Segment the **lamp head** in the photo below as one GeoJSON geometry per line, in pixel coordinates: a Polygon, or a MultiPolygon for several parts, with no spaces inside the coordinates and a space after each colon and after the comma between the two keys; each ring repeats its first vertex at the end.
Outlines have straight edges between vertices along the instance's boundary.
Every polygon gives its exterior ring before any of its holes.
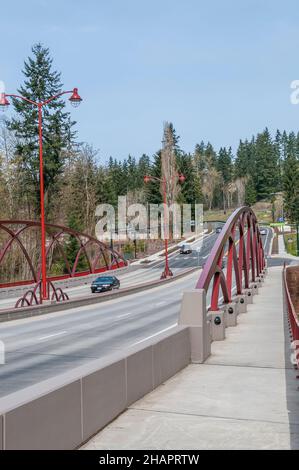
{"type": "Polygon", "coordinates": [[[1,93],[0,96],[0,109],[3,111],[5,111],[10,104],[7,98],[6,97],[5,93],[1,93]]]}
{"type": "Polygon", "coordinates": [[[78,88],[74,88],[71,97],[69,99],[73,107],[78,107],[80,104],[82,100],[82,99],[78,93],[78,88]]]}

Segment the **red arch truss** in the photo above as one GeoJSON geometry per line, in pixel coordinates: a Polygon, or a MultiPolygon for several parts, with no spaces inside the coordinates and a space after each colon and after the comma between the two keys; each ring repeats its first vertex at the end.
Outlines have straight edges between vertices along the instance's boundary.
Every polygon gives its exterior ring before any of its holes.
{"type": "Polygon", "coordinates": [[[222,229],[209,256],[195,288],[204,289],[207,293],[211,282],[213,282],[212,287],[211,310],[218,310],[220,287],[223,295],[224,303],[228,303],[232,300],[233,282],[234,275],[236,286],[236,293],[241,295],[244,288],[249,288],[250,282],[254,282],[264,269],[265,265],[265,259],[263,245],[256,217],[253,211],[249,207],[245,206],[235,210],[229,218],[222,229]],[[223,267],[223,259],[226,253],[227,257],[226,273],[223,267]]]}
{"type": "MultiPolygon", "coordinates": [[[[49,276],[49,279],[54,280],[87,275],[114,269],[125,266],[126,262],[122,256],[116,251],[94,237],[89,235],[60,225],[52,224],[46,224],[47,240],[46,254],[48,260],[50,252],[56,249],[64,263],[66,274],[58,276],[49,276]],[[70,237],[76,238],[78,249],[75,255],[75,259],[72,264],[67,256],[65,238],[70,237]],[[78,265],[82,255],[85,260],[88,267],[85,271],[78,271],[78,265]]],[[[17,246],[24,256],[31,274],[31,279],[26,279],[15,282],[5,282],[5,280],[0,280],[0,287],[25,284],[40,281],[41,273],[40,261],[36,264],[23,239],[27,232],[34,230],[40,231],[40,222],[19,220],[0,220],[0,234],[4,235],[4,241],[0,249],[0,268],[5,262],[6,256],[13,247],[17,246]]]]}

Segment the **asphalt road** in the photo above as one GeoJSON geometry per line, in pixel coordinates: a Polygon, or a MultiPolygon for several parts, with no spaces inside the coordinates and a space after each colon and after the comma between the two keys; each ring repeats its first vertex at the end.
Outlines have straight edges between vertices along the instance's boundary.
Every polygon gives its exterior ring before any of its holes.
{"type": "MultiPolygon", "coordinates": [[[[177,252],[169,255],[169,263],[174,275],[179,273],[181,271],[193,267],[200,266],[205,262],[216,239],[216,235],[214,232],[203,237],[205,238],[197,240],[191,244],[194,251],[192,254],[182,255],[177,252]],[[202,245],[203,245],[201,250],[198,255],[196,249],[202,245]]],[[[136,266],[132,265],[126,273],[122,274],[117,272],[113,273],[117,276],[121,283],[121,288],[124,288],[150,281],[156,280],[160,279],[161,274],[164,268],[164,256],[160,261],[153,263],[149,266],[143,265],[136,266]]],[[[68,288],[64,288],[70,299],[72,299],[92,294],[91,293],[90,286],[90,280],[86,285],[82,285],[68,288]]],[[[13,308],[20,296],[15,297],[11,297],[4,299],[0,299],[0,310],[2,309],[13,308]]],[[[94,294],[98,296],[102,294],[94,294]]]]}
{"type": "MultiPolygon", "coordinates": [[[[182,296],[184,290],[193,288],[199,276],[199,271],[166,285],[136,294],[94,305],[51,314],[41,317],[31,318],[0,324],[0,340],[4,341],[5,349],[6,363],[0,366],[0,397],[64,372],[69,369],[82,365],[93,359],[108,355],[114,351],[139,344],[152,337],[171,328],[176,325],[182,296]]],[[[208,257],[217,235],[211,234],[205,238],[199,254],[184,255],[173,255],[170,260],[170,265],[173,270],[185,269],[195,263],[202,265],[208,257]]],[[[159,276],[163,262],[159,266],[143,269],[130,273],[130,283],[133,279],[145,276],[147,280],[152,276],[159,276]]],[[[270,232],[265,238],[266,252],[269,248],[270,237],[270,232]]]]}

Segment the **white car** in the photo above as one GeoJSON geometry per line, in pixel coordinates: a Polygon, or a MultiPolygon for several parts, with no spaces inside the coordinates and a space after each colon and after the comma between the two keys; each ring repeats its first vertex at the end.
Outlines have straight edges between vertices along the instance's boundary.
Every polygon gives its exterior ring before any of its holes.
{"type": "Polygon", "coordinates": [[[263,228],[260,229],[260,234],[262,235],[266,235],[267,233],[267,229],[263,228]]]}

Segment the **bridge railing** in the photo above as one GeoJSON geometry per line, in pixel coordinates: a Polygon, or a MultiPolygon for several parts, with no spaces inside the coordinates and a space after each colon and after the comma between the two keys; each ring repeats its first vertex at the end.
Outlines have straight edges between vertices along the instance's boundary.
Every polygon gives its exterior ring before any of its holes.
{"type": "MultiPolygon", "coordinates": [[[[63,264],[65,273],[59,276],[48,273],[48,279],[52,280],[57,280],[92,274],[125,266],[127,264],[124,258],[116,251],[102,242],[88,234],[55,224],[46,224],[47,238],[47,242],[46,255],[48,263],[54,250],[63,264]],[[72,264],[68,258],[66,238],[72,237],[75,242],[75,247],[74,260],[72,264]],[[84,272],[80,271],[78,267],[82,258],[85,262],[87,268],[84,272]]],[[[0,287],[15,286],[39,282],[41,278],[41,266],[39,261],[37,266],[35,257],[28,247],[28,239],[30,239],[30,231],[37,231],[39,239],[40,222],[19,220],[0,220],[0,235],[4,238],[4,242],[0,249],[0,268],[4,265],[8,254],[14,247],[18,249],[20,254],[25,258],[30,275],[30,279],[15,282],[0,280],[0,287]]]]}
{"type": "Polygon", "coordinates": [[[290,282],[290,279],[288,279],[288,274],[293,267],[287,267],[284,264],[283,276],[283,280],[288,317],[289,325],[290,329],[291,343],[292,344],[294,361],[298,370],[299,368],[299,317],[296,311],[293,303],[291,294],[288,282],[290,282]]]}
{"type": "Polygon", "coordinates": [[[212,289],[210,310],[216,311],[219,309],[220,287],[223,295],[223,303],[229,303],[232,299],[233,291],[236,290],[237,295],[242,294],[244,289],[249,288],[251,282],[255,282],[265,268],[265,258],[263,245],[257,220],[255,215],[251,208],[245,206],[235,210],[228,219],[223,227],[205,264],[202,272],[196,286],[197,289],[203,289],[207,293],[212,282],[212,289]],[[227,255],[227,263],[224,267],[224,259],[227,255]],[[233,282],[234,279],[236,285],[234,289],[233,282]]]}

